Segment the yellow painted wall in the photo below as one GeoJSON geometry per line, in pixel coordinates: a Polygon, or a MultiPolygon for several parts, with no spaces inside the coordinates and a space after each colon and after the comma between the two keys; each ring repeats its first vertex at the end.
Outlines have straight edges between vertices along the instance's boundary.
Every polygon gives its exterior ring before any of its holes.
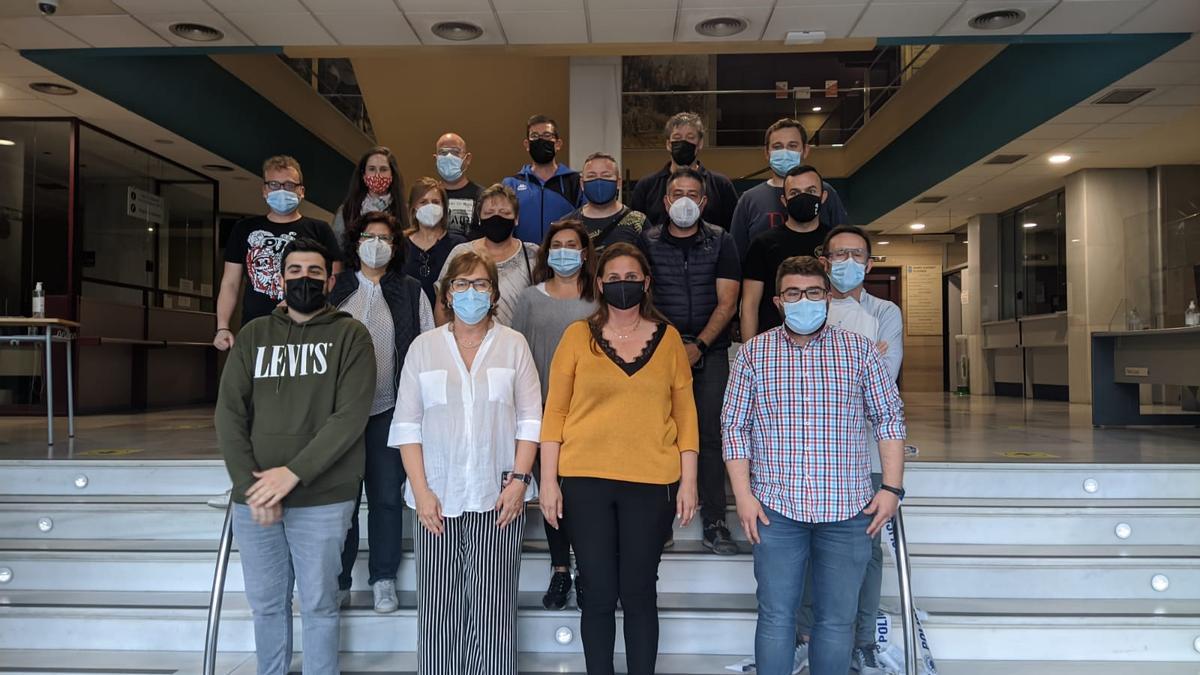
{"type": "MultiPolygon", "coordinates": [[[[443,132],[453,131],[465,137],[473,160],[468,176],[480,185],[488,185],[516,172],[529,159],[521,144],[526,120],[535,113],[547,114],[559,122],[564,139],[568,138],[569,82],[569,58],[530,56],[490,52],[456,53],[441,51],[431,54],[413,53],[402,56],[363,56],[352,61],[379,142],[395,152],[407,185],[420,176],[436,176],[434,155],[436,140],[443,132]]],[[[565,158],[569,150],[565,145],[560,156],[565,158]]]]}

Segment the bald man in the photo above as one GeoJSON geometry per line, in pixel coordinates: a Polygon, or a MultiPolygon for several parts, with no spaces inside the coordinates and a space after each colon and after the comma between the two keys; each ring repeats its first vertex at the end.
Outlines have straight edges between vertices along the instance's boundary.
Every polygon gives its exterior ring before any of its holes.
{"type": "Polygon", "coordinates": [[[448,201],[447,208],[449,214],[448,227],[449,231],[456,232],[469,239],[473,239],[479,236],[476,209],[479,195],[482,190],[481,186],[469,180],[466,175],[473,156],[467,150],[466,141],[459,135],[449,131],[438,138],[435,155],[437,171],[447,192],[448,201]]]}

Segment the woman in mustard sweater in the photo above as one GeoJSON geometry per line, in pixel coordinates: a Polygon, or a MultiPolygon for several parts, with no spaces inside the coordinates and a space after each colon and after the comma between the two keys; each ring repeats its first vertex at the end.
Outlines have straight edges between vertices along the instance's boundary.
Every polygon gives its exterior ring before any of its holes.
{"type": "Polygon", "coordinates": [[[654,672],[658,642],[656,591],[657,569],[673,517],[688,525],[696,510],[698,426],[689,364],[680,335],[652,306],[648,261],[636,247],[621,242],[608,246],[597,264],[598,309],[589,319],[569,325],[553,358],[541,436],[541,510],[554,528],[565,513],[580,573],[586,580],[586,601],[582,607],[581,630],[588,675],[609,675],[614,672],[615,608],[619,598],[623,610],[627,668],[630,675],[649,675],[654,672]]]}

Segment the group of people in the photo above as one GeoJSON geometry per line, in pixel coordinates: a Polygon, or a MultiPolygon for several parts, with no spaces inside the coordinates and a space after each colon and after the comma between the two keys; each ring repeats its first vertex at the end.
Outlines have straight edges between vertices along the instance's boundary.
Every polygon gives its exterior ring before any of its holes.
{"type": "Polygon", "coordinates": [[[578,173],[556,160],[563,144],[554,119],[530,117],[522,141],[532,163],[486,189],[466,178],[472,157],[462,136],[448,132],[435,141],[436,177],[417,178],[406,192],[393,152],[378,146],[363,155],[332,225],[299,215],[305,181],[297,160],[279,155],[263,163],[263,195],[270,212],[241,221],[229,235],[213,345],[228,353],[219,390],[215,427],[232,482],[233,522],[254,622],[259,674],[286,674],[292,654],[292,588],[299,588],[306,673],[337,673],[339,609],[347,604],[360,539],[358,513],[364,487],[368,500],[369,582],[376,612],[395,612],[405,509],[413,511],[419,673],[517,673],[517,591],[528,502],[537,498],[550,550],[551,572],[543,606],[563,610],[573,588],[589,675],[613,673],[617,606],[622,610],[628,673],[653,674],[658,650],[657,570],[674,528],[701,517],[704,547],[721,556],[740,552],[726,524],[730,484],[738,522],[753,549],[759,609],[755,646],[758,673],[784,675],[807,661],[814,675],[872,672],[881,569],[880,531],[903,497],[903,406],[896,388],[903,347],[900,309],[862,289],[872,259],[868,235],[851,225],[837,194],[805,160],[809,139],[799,121],[782,118],[766,131],[764,153],[773,175],[739,197],[729,179],[701,164],[705,125],[695,113],[679,113],[665,124],[669,163],[637,183],[625,205],[618,160],[604,152],[589,155],[578,173]],[[242,321],[236,336],[231,324],[241,293],[242,321]]]}

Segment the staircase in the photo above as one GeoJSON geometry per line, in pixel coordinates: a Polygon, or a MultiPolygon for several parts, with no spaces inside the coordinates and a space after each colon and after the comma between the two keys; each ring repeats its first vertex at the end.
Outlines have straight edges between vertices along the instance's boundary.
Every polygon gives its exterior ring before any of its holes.
{"type": "MultiPolygon", "coordinates": [[[[1200,465],[975,464],[915,462],[908,465],[905,514],[917,607],[929,614],[924,626],[942,674],[1063,673],[1162,675],[1200,673],[1200,465]]],[[[227,476],[219,461],[0,461],[0,672],[199,673],[216,545],[224,514],[204,502],[227,487],[227,476]]],[[[752,652],[755,615],[752,557],[744,540],[742,555],[721,558],[703,551],[698,523],[676,532],[676,546],[664,554],[660,575],[661,641],[660,673],[713,674],[752,652]]],[[[397,579],[403,608],[390,616],[373,613],[367,579],[365,530],[351,608],[343,614],[344,671],[415,673],[414,577],[411,553],[406,556],[397,579]]],[[[530,510],[521,580],[520,643],[523,673],[583,673],[576,611],[547,612],[539,604],[550,570],[538,511],[530,510]]],[[[254,673],[251,617],[243,595],[240,559],[233,551],[220,635],[219,673],[254,673]]],[[[897,612],[897,579],[886,555],[883,606],[897,612]]]]}

